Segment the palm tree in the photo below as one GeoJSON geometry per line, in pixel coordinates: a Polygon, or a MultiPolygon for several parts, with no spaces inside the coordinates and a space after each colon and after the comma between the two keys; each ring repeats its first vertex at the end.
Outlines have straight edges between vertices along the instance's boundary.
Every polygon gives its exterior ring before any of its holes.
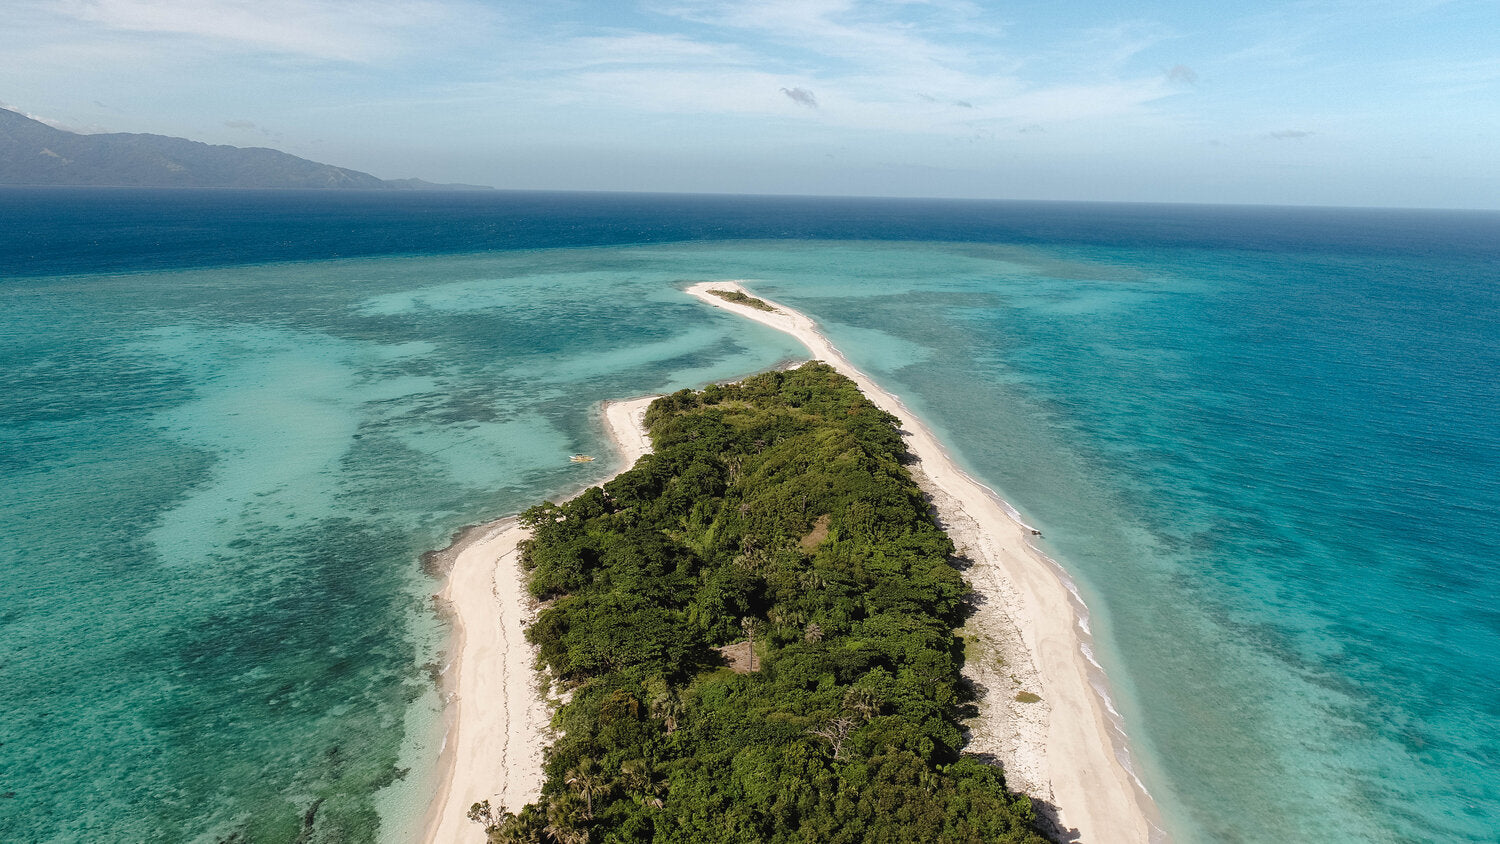
{"type": "Polygon", "coordinates": [[[671,734],[679,727],[680,721],[687,710],[676,693],[668,689],[661,693],[653,695],[650,704],[650,713],[653,718],[657,718],[663,721],[667,733],[671,734]]]}
{"type": "Polygon", "coordinates": [[[538,834],[540,831],[535,825],[511,820],[489,835],[489,844],[541,844],[543,838],[538,834]]]}
{"type": "Polygon", "coordinates": [[[576,790],[585,801],[585,819],[593,820],[593,797],[605,795],[611,788],[611,783],[603,775],[595,761],[589,757],[582,757],[576,766],[566,773],[565,783],[576,790]]]}
{"type": "Polygon", "coordinates": [[[639,795],[642,803],[658,810],[665,805],[661,798],[668,792],[668,783],[658,779],[649,761],[645,759],[636,759],[624,762],[621,767],[622,783],[626,790],[634,794],[639,795]]]}
{"type": "Polygon", "coordinates": [[[547,823],[543,830],[546,835],[558,844],[587,844],[589,833],[579,812],[578,798],[569,793],[564,793],[550,800],[547,807],[547,823]]]}
{"type": "Polygon", "coordinates": [[[858,714],[863,720],[868,721],[880,713],[884,703],[882,697],[873,689],[858,687],[852,687],[847,690],[844,700],[845,708],[858,714]]]}
{"type": "Polygon", "coordinates": [[[749,616],[741,618],[741,625],[749,641],[749,670],[753,672],[756,671],[756,655],[754,647],[754,634],[758,624],[757,620],[749,616]]]}

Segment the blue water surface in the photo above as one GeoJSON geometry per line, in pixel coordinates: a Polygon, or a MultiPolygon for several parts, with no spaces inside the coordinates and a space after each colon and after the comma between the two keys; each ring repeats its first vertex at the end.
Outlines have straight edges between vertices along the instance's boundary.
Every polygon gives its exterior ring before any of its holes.
{"type": "Polygon", "coordinates": [[[573,451],[603,452],[596,402],[741,375],[800,354],[786,337],[699,306],[678,291],[692,280],[736,277],[815,316],[850,357],[928,418],[963,463],[1021,507],[1080,585],[1144,777],[1176,841],[1491,841],[1500,823],[1500,342],[1500,214],[1464,212],[570,194],[355,194],[69,190],[0,190],[0,792],[0,841],[294,841],[410,841],[434,778],[444,629],[428,598],[441,583],[419,560],[458,528],[570,490],[610,469],[566,462],[573,451]]]}

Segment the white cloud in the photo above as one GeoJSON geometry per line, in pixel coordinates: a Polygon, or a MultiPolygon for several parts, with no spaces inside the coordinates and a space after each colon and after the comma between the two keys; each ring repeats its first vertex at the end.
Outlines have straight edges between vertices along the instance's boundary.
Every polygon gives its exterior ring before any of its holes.
{"type": "Polygon", "coordinates": [[[992,40],[1000,35],[1000,28],[980,23],[975,7],[960,3],[883,3],[854,0],[754,0],[750,2],[719,2],[715,0],[691,0],[654,6],[660,13],[696,23],[754,34],[779,44],[793,47],[826,59],[837,59],[868,66],[901,67],[962,65],[975,58],[959,41],[970,41],[982,35],[992,40]],[[929,7],[950,13],[933,20],[907,14],[914,7],[929,7]]]}
{"type": "Polygon", "coordinates": [[[560,38],[518,40],[507,45],[507,54],[501,65],[508,74],[543,76],[618,67],[674,67],[700,69],[753,67],[762,63],[762,57],[734,43],[694,39],[679,34],[613,30],[601,34],[579,35],[560,38]]]}
{"type": "Polygon", "coordinates": [[[680,34],[612,31],[522,50],[498,71],[494,86],[508,101],[518,89],[537,91],[547,101],[573,109],[599,108],[660,114],[765,116],[802,121],[814,118],[810,104],[817,101],[816,120],[825,127],[973,137],[979,123],[1020,126],[1038,122],[1050,124],[1143,111],[1153,101],[1174,94],[1155,67],[1139,78],[1122,78],[1117,66],[1159,37],[1143,25],[1080,34],[1109,58],[1061,77],[1023,79],[1020,71],[1029,62],[1002,49],[1003,31],[973,4],[943,0],[763,0],[721,3],[714,0],[661,0],[648,8],[682,23],[680,34]],[[786,92],[817,91],[815,100],[786,92]]]}
{"type": "Polygon", "coordinates": [[[575,73],[549,88],[550,96],[559,104],[574,108],[587,108],[663,114],[713,115],[733,114],[766,116],[789,113],[792,105],[779,90],[797,87],[795,79],[752,69],[744,69],[729,72],[683,67],[679,68],[621,68],[575,73]]]}
{"type": "Polygon", "coordinates": [[[402,50],[410,33],[450,19],[452,6],[432,0],[366,0],[357,3],[344,0],[63,0],[54,6],[59,13],[106,30],[192,37],[254,49],[330,60],[371,61],[402,50]]]}

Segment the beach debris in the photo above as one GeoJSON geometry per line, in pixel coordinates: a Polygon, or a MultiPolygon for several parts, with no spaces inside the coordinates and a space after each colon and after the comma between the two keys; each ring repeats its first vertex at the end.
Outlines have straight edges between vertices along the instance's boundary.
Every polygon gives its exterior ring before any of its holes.
{"type": "Polygon", "coordinates": [[[592,462],[596,459],[592,456],[582,454],[575,454],[569,458],[572,463],[583,463],[592,462]]]}

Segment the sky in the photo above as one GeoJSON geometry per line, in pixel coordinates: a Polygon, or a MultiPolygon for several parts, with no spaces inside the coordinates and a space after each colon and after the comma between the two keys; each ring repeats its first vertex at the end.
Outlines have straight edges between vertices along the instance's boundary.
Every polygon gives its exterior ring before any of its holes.
{"type": "Polygon", "coordinates": [[[967,0],[542,0],[6,0],[0,35],[0,104],[74,132],[150,132],[238,146],[265,146],[378,175],[537,189],[1483,208],[1500,208],[1500,2],[1491,0],[1316,0],[1244,2],[1193,0],[974,2],[967,0]]]}

